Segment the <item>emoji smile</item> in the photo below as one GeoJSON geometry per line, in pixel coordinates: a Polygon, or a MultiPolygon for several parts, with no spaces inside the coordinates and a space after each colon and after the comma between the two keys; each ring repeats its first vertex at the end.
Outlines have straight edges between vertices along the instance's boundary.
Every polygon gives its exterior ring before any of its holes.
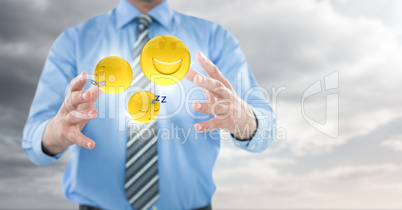
{"type": "Polygon", "coordinates": [[[175,62],[163,62],[158,60],[154,58],[153,59],[153,60],[161,64],[169,65],[173,65],[181,62],[183,60],[181,59],[175,62]]]}
{"type": "Polygon", "coordinates": [[[169,75],[174,73],[179,70],[182,64],[182,59],[179,60],[174,62],[166,62],[160,61],[154,58],[152,58],[153,60],[153,64],[156,70],[161,73],[163,74],[167,74],[169,75]]]}

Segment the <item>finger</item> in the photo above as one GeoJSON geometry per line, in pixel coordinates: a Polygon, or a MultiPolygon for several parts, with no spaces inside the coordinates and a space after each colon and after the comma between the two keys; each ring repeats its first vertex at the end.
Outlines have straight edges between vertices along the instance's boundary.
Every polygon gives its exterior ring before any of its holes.
{"type": "Polygon", "coordinates": [[[206,132],[222,128],[226,128],[225,127],[227,124],[227,119],[221,119],[213,118],[209,120],[204,122],[196,123],[194,126],[195,130],[199,132],[206,132]]]}
{"type": "Polygon", "coordinates": [[[80,112],[83,112],[87,110],[89,110],[95,107],[96,103],[97,102],[88,102],[80,104],[76,107],[75,111],[76,110],[80,112]]]}
{"type": "Polygon", "coordinates": [[[195,111],[207,114],[215,115],[218,114],[225,114],[229,112],[230,111],[230,107],[227,105],[220,103],[210,103],[194,101],[192,105],[192,106],[195,111]]]}
{"type": "Polygon", "coordinates": [[[83,103],[89,101],[93,94],[88,92],[85,96],[85,100],[83,94],[81,100],[80,99],[80,95],[76,95],[80,93],[73,93],[78,91],[84,94],[83,89],[88,79],[88,76],[86,72],[82,72],[80,75],[73,79],[70,85],[70,89],[68,94],[67,95],[63,104],[63,108],[61,109],[64,114],[66,114],[75,110],[75,106],[83,103]]]}
{"type": "Polygon", "coordinates": [[[202,88],[202,90],[207,101],[211,103],[213,103],[217,100],[215,100],[215,96],[213,96],[213,94],[209,91],[204,88],[202,88]]]}
{"type": "Polygon", "coordinates": [[[88,102],[90,100],[92,95],[91,92],[87,91],[73,91],[75,92],[71,92],[71,97],[68,97],[66,101],[67,105],[76,106],[83,103],[88,102]]]}
{"type": "Polygon", "coordinates": [[[90,109],[95,107],[96,102],[101,94],[103,93],[97,86],[93,86],[87,90],[90,94],[90,99],[84,103],[79,104],[79,106],[75,109],[79,111],[81,110],[85,110],[90,109]]]}
{"type": "Polygon", "coordinates": [[[81,123],[86,122],[93,119],[97,116],[97,111],[95,108],[83,111],[81,111],[75,110],[70,112],[66,117],[67,122],[70,124],[77,124],[81,123]]]}
{"type": "Polygon", "coordinates": [[[90,101],[92,102],[96,102],[100,96],[101,94],[102,96],[103,91],[101,91],[101,89],[97,86],[92,86],[92,87],[87,90],[87,91],[91,93],[91,97],[90,101]]]}
{"type": "Polygon", "coordinates": [[[200,74],[198,71],[192,68],[190,68],[185,77],[186,79],[194,83],[194,77],[198,74],[200,74]]]}
{"type": "MultiPolygon", "coordinates": [[[[188,72],[185,77],[186,77],[187,81],[188,79],[189,81],[194,83],[194,79],[196,75],[200,74],[197,70],[190,68],[188,72]]],[[[201,88],[203,92],[205,97],[207,100],[208,101],[212,103],[215,102],[215,97],[211,94],[212,93],[204,88],[201,88]]]]}
{"type": "Polygon", "coordinates": [[[206,57],[203,53],[199,52],[198,52],[196,56],[197,61],[199,62],[201,67],[204,69],[208,76],[214,79],[218,80],[223,83],[226,87],[230,88],[232,87],[229,81],[224,77],[215,64],[206,57]]]}
{"type": "Polygon", "coordinates": [[[88,79],[88,74],[86,72],[82,72],[82,73],[73,79],[70,86],[70,92],[77,91],[83,90],[83,89],[85,86],[88,79]]]}
{"type": "Polygon", "coordinates": [[[76,110],[80,111],[81,110],[92,108],[94,107],[95,102],[92,101],[96,100],[99,94],[95,91],[93,91],[99,88],[95,86],[93,87],[95,88],[91,88],[85,91],[84,90],[71,92],[66,98],[65,103],[65,107],[67,108],[68,112],[72,112],[76,110]],[[95,99],[94,98],[95,95],[95,99]]]}
{"type": "Polygon", "coordinates": [[[81,132],[77,131],[76,132],[72,132],[69,137],[71,142],[85,148],[89,149],[93,149],[95,146],[95,142],[91,139],[82,134],[81,132]]]}
{"type": "Polygon", "coordinates": [[[197,74],[194,78],[194,83],[199,86],[206,89],[211,92],[216,96],[219,98],[227,99],[230,98],[230,94],[228,89],[225,87],[223,83],[217,80],[204,76],[200,74],[197,74]]]}

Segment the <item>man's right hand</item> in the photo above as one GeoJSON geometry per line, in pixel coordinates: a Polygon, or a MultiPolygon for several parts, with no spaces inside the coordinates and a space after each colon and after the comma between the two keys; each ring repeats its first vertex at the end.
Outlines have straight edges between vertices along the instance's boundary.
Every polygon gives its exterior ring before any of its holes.
{"type": "Polygon", "coordinates": [[[55,117],[50,120],[44,132],[42,143],[43,151],[49,155],[55,155],[61,153],[69,146],[75,144],[79,145],[88,149],[93,149],[95,146],[95,142],[81,133],[81,131],[88,121],[95,118],[97,115],[97,111],[95,107],[96,102],[102,92],[96,85],[87,90],[83,90],[85,85],[88,80],[88,76],[86,72],[84,72],[72,80],[68,93],[61,107],[55,117]]]}

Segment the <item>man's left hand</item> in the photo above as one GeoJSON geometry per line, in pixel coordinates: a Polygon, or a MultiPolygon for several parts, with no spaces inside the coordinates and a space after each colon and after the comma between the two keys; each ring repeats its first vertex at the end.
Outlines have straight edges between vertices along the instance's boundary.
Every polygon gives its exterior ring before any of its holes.
{"type": "Polygon", "coordinates": [[[250,105],[239,97],[232,87],[231,83],[224,77],[215,64],[214,64],[200,52],[198,52],[196,57],[201,67],[204,69],[208,76],[204,76],[194,69],[190,68],[186,76],[187,79],[200,87],[203,91],[208,102],[193,101],[192,107],[194,110],[202,113],[214,115],[215,117],[207,121],[194,124],[195,130],[199,132],[205,132],[217,129],[227,129],[236,139],[243,140],[250,140],[254,134],[257,128],[257,122],[250,105]]]}

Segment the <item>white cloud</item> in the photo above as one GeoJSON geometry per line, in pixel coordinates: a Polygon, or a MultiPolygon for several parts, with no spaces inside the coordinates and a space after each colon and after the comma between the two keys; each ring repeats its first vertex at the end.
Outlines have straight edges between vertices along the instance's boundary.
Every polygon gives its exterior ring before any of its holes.
{"type": "Polygon", "coordinates": [[[402,151],[402,135],[397,135],[399,136],[390,136],[392,137],[384,141],[381,145],[382,146],[387,147],[393,150],[400,152],[402,151]]]}
{"type": "MultiPolygon", "coordinates": [[[[389,196],[390,190],[386,187],[393,183],[401,183],[401,181],[390,179],[400,172],[401,161],[389,159],[379,160],[382,164],[377,163],[370,157],[365,158],[367,154],[386,155],[373,142],[381,139],[380,133],[370,133],[379,127],[402,115],[402,98],[397,97],[401,88],[402,73],[400,73],[402,48],[397,29],[385,24],[381,19],[364,16],[350,16],[334,11],[329,1],[305,1],[301,4],[295,1],[277,1],[273,2],[260,2],[254,5],[241,4],[226,8],[229,14],[235,14],[229,19],[215,19],[231,30],[240,40],[253,71],[257,74],[261,85],[268,87],[272,85],[286,85],[287,90],[279,95],[277,108],[278,126],[286,129],[288,138],[285,142],[273,144],[266,153],[258,156],[244,154],[231,146],[224,144],[216,167],[215,176],[218,188],[214,202],[218,208],[337,208],[400,207],[395,197],[389,196]],[[334,140],[316,130],[306,123],[301,114],[301,97],[305,89],[318,80],[339,69],[340,125],[340,138],[334,140]],[[366,146],[363,140],[356,147],[353,136],[371,134],[375,136],[365,136],[368,142],[366,146]],[[283,160],[280,164],[270,164],[268,160],[283,160]],[[356,151],[343,153],[342,149],[354,148],[356,151]],[[310,163],[301,159],[318,160],[310,163]],[[248,194],[243,198],[239,192],[248,194]],[[370,192],[380,188],[378,192],[370,192]],[[376,187],[370,183],[377,183],[376,187]],[[237,166],[232,168],[224,166],[237,166]]],[[[311,116],[322,121],[325,108],[325,94],[319,94],[306,104],[311,116]]]]}

